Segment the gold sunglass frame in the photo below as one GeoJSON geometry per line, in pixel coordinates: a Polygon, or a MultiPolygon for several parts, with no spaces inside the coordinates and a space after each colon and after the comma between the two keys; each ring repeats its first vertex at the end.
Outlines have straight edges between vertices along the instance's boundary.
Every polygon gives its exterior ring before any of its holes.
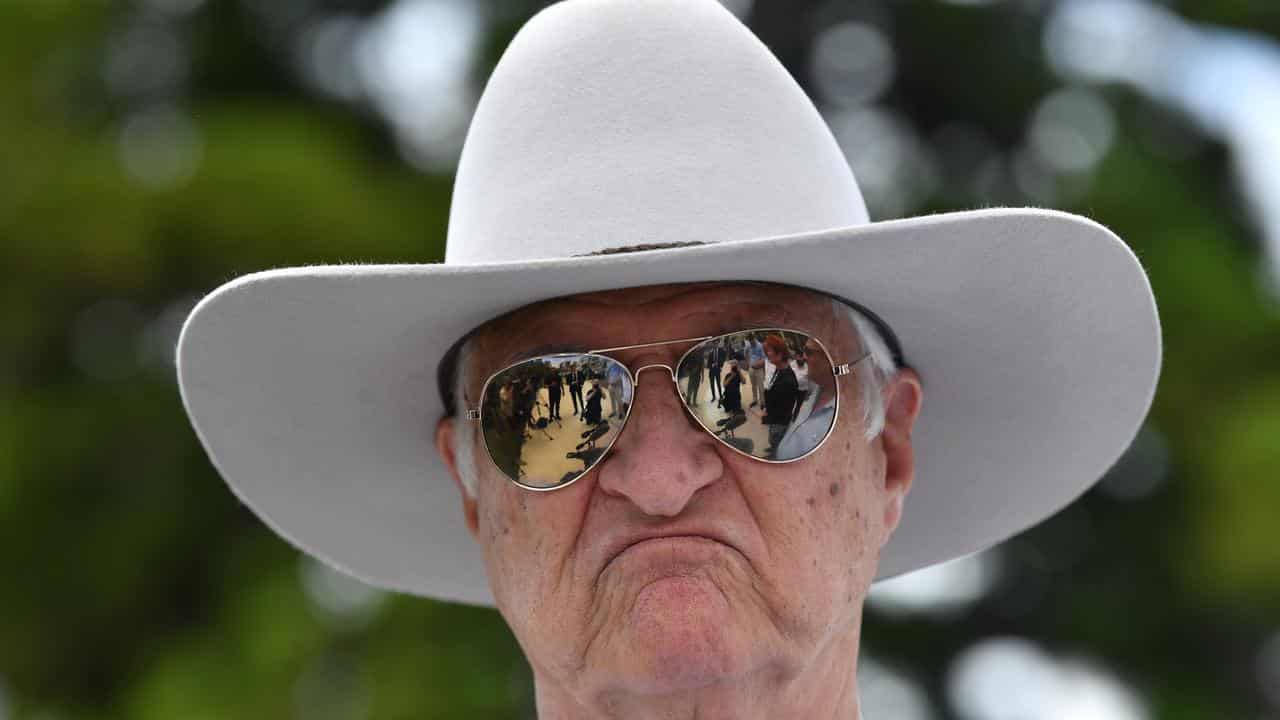
{"type": "Polygon", "coordinates": [[[550,492],[568,487],[589,473],[602,463],[627,427],[633,409],[635,391],[639,386],[639,375],[647,369],[660,367],[667,370],[680,404],[699,426],[723,446],[754,461],[779,465],[792,463],[804,459],[817,452],[833,434],[839,420],[840,400],[840,377],[854,373],[852,368],[870,356],[870,350],[850,362],[836,363],[824,343],[815,336],[805,331],[775,327],[747,328],[720,334],[611,347],[578,352],[551,353],[520,359],[494,372],[486,380],[479,394],[479,407],[466,409],[466,419],[481,423],[480,434],[489,462],[512,483],[525,490],[536,492],[550,492]],[[712,341],[746,333],[772,333],[800,334],[817,344],[828,360],[833,372],[835,395],[832,422],[821,440],[812,449],[796,457],[780,460],[762,458],[743,451],[718,435],[718,431],[707,427],[681,395],[677,373],[690,354],[712,341]],[[616,363],[624,370],[631,384],[633,402],[629,403],[616,433],[597,458],[570,481],[545,487],[527,485],[514,478],[496,464],[483,427],[483,409],[488,390],[494,379],[511,369],[536,360],[563,357],[596,357],[616,363]],[[652,363],[642,366],[633,372],[626,363],[605,353],[675,344],[695,343],[677,359],[674,366],[663,363],[652,363]]]}

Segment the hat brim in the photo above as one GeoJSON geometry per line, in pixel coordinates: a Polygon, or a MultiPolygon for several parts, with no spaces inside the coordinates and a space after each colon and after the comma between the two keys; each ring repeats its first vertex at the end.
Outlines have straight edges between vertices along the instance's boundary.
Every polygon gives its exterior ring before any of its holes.
{"type": "Polygon", "coordinates": [[[191,312],[179,340],[177,362],[183,403],[210,459],[238,497],[281,536],[308,553],[373,586],[477,605],[493,605],[480,548],[465,528],[459,495],[434,447],[433,433],[443,411],[435,380],[442,353],[460,336],[489,319],[538,300],[590,291],[676,282],[762,280],[809,287],[864,303],[892,327],[926,391],[915,434],[916,477],[898,530],[881,552],[878,580],[981,550],[1033,525],[1075,499],[1103,475],[1132,441],[1152,403],[1161,361],[1161,337],[1155,303],[1146,275],[1132,251],[1105,227],[1076,215],[1036,209],[990,209],[929,216],[786,236],[612,255],[480,265],[350,265],[289,268],[246,275],[216,289],[191,312]]]}

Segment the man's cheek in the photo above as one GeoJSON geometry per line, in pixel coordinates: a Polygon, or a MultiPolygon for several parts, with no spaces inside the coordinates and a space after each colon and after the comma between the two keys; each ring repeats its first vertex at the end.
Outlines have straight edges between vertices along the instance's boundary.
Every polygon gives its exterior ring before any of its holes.
{"type": "Polygon", "coordinates": [[[512,557],[513,552],[517,551],[522,541],[520,535],[524,526],[518,520],[510,505],[500,493],[494,493],[482,499],[480,506],[480,529],[484,544],[484,551],[491,581],[496,591],[500,587],[505,587],[510,581],[519,576],[512,571],[518,569],[519,561],[512,557]]]}
{"type": "Polygon", "coordinates": [[[490,484],[491,491],[482,497],[480,505],[481,529],[490,544],[500,544],[510,542],[513,535],[524,525],[522,516],[525,512],[521,507],[524,499],[517,495],[513,496],[508,488],[495,481],[490,484]]]}

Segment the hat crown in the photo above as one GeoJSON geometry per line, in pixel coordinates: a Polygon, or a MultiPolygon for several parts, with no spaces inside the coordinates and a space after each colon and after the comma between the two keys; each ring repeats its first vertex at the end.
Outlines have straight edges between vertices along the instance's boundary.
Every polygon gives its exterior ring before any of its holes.
{"type": "Polygon", "coordinates": [[[449,223],[446,263],[467,264],[565,257],[642,244],[712,242],[778,236],[867,223],[867,212],[851,169],[813,103],[771,52],[717,0],[569,0],[541,11],[520,30],[498,63],[477,106],[459,162],[449,223]]]}

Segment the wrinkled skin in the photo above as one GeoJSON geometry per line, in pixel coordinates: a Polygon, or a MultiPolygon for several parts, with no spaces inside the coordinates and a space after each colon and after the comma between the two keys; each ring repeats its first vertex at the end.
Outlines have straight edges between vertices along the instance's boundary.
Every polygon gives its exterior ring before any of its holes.
{"type": "MultiPolygon", "coordinates": [[[[855,676],[862,607],[883,546],[897,525],[914,473],[910,433],[923,397],[915,371],[903,370],[885,387],[886,429],[871,442],[865,441],[856,376],[842,376],[838,426],[822,448],[800,462],[772,465],[738,455],[703,432],[683,408],[665,369],[641,373],[631,417],[609,455],[588,474],[556,492],[529,492],[510,483],[488,460],[478,437],[475,448],[456,448],[454,419],[442,419],[436,431],[437,448],[457,479],[455,452],[477,452],[478,493],[475,499],[463,495],[462,510],[483,554],[497,608],[512,629],[533,669],[540,718],[856,718],[858,714],[855,676]],[[622,533],[712,527],[719,538],[671,538],[640,543],[610,560],[606,547],[622,533]]],[[[490,323],[477,337],[467,373],[466,405],[475,407],[483,381],[520,349],[558,342],[608,347],[706,335],[753,326],[774,325],[810,332],[825,342],[837,364],[860,355],[854,327],[833,312],[826,297],[800,289],[724,283],[701,283],[637,288],[579,295],[532,305],[490,323]]],[[[633,370],[650,363],[673,365],[688,345],[669,345],[613,353],[633,370]]]]}

